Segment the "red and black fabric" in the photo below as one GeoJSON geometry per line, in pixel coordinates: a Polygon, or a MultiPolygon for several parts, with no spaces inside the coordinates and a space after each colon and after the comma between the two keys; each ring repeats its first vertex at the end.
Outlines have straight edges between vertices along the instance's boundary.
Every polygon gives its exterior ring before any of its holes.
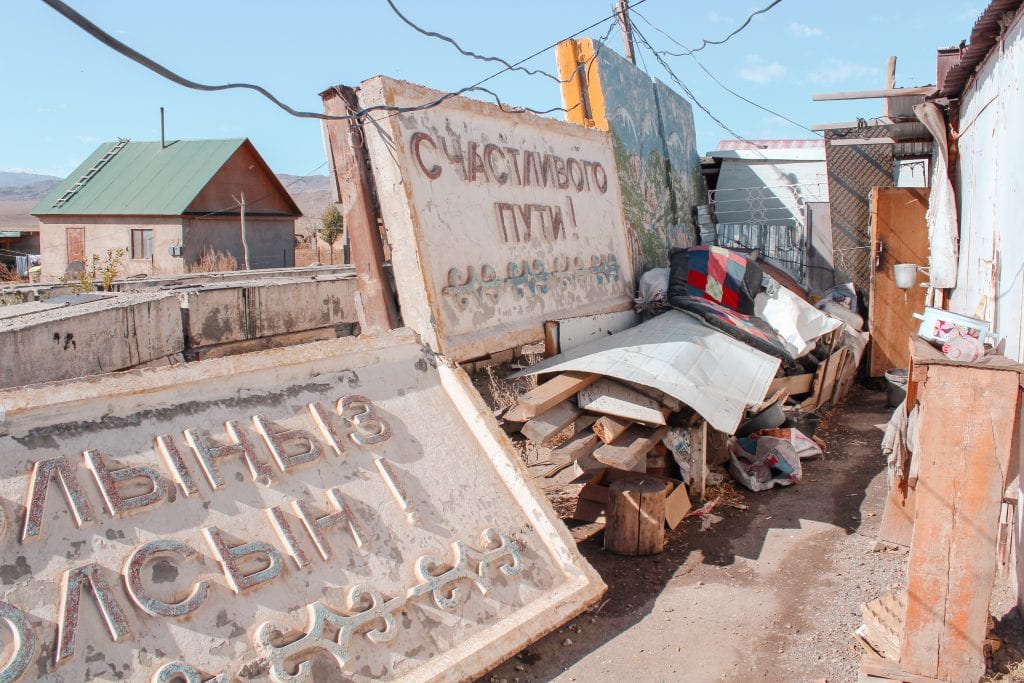
{"type": "Polygon", "coordinates": [[[695,297],[678,297],[672,301],[672,307],[695,315],[710,326],[745,344],[783,361],[786,366],[794,366],[795,362],[772,327],[766,322],[753,316],[744,315],[707,299],[695,297]]]}
{"type": "Polygon", "coordinates": [[[761,287],[763,276],[760,266],[754,261],[737,252],[721,247],[707,245],[683,249],[677,249],[670,251],[670,278],[668,296],[670,304],[676,305],[675,299],[681,299],[685,297],[706,299],[744,315],[749,316],[754,313],[754,297],[761,287]]]}

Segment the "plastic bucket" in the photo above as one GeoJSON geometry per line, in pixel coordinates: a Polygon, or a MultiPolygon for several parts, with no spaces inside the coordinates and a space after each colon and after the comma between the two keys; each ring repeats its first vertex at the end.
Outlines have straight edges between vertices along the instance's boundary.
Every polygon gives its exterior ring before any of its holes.
{"type": "Polygon", "coordinates": [[[886,371],[884,374],[888,384],[886,405],[889,407],[895,407],[901,404],[906,398],[906,387],[909,380],[909,374],[907,369],[895,368],[886,371]]]}

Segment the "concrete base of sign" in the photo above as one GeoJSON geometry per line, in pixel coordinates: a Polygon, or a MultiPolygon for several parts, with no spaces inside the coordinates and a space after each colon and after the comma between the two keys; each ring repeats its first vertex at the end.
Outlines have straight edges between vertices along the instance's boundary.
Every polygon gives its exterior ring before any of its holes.
{"type": "Polygon", "coordinates": [[[336,680],[459,680],[479,675],[594,603],[605,586],[577,551],[566,529],[529,480],[521,462],[461,370],[425,349],[410,332],[402,330],[377,338],[347,338],[154,370],[141,370],[0,393],[0,625],[9,655],[0,665],[0,680],[75,680],[111,676],[142,680],[336,680]]]}

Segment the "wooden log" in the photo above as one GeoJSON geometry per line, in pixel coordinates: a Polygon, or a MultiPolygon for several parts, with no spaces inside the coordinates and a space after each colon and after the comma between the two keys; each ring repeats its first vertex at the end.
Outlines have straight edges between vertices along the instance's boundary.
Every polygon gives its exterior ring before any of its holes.
{"type": "Polygon", "coordinates": [[[646,470],[646,455],[667,434],[667,428],[663,427],[653,430],[638,425],[634,425],[611,444],[605,444],[594,450],[593,457],[599,462],[618,469],[642,472],[646,470]]]}
{"type": "Polygon", "coordinates": [[[521,429],[521,433],[538,446],[543,445],[549,440],[573,424],[576,418],[580,416],[580,412],[577,407],[568,401],[563,401],[543,414],[527,422],[521,429]]]}
{"type": "Polygon", "coordinates": [[[518,421],[526,421],[538,416],[581,390],[598,379],[601,375],[575,372],[567,372],[558,375],[521,396],[516,404],[505,416],[505,420],[518,421]]]}
{"type": "Polygon", "coordinates": [[[664,425],[669,411],[654,399],[612,380],[602,379],[582,389],[577,396],[577,404],[582,409],[607,415],[620,417],[649,424],[664,425]]]}
{"type": "Polygon", "coordinates": [[[630,427],[633,423],[629,420],[608,416],[604,416],[597,420],[593,426],[593,430],[599,437],[603,443],[608,444],[613,442],[630,427]]]}
{"type": "Polygon", "coordinates": [[[605,549],[618,554],[634,556],[656,554],[664,551],[665,541],[664,523],[665,515],[665,502],[669,486],[665,482],[654,479],[637,478],[616,481],[609,486],[604,543],[605,549]]]}

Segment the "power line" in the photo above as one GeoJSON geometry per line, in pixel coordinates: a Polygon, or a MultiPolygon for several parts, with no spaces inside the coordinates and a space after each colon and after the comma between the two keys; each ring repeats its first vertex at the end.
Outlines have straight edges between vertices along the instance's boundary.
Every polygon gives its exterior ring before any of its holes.
{"type": "Polygon", "coordinates": [[[755,16],[765,13],[781,3],[782,0],[774,0],[769,5],[750,14],[740,26],[721,40],[710,40],[704,39],[699,47],[693,49],[692,52],[700,51],[709,45],[719,45],[723,44],[746,28],[751,22],[755,16]]]}
{"type": "Polygon", "coordinates": [[[736,132],[712,113],[696,96],[693,92],[675,73],[667,63],[661,56],[651,45],[642,32],[634,25],[633,30],[647,48],[666,71],[672,79],[684,92],[690,99],[695,104],[720,127],[734,137],[745,142],[752,144],[750,140],[742,136],[736,132]]]}
{"type": "MultiPolygon", "coordinates": [[[[636,13],[646,23],[671,41],[685,50],[685,55],[689,56],[697,63],[698,67],[723,89],[738,98],[764,111],[780,118],[803,130],[810,132],[822,138],[822,133],[815,131],[800,123],[782,114],[748,98],[732,89],[720,81],[693,53],[694,52],[678,41],[637,11],[636,13]]],[[[678,57],[684,55],[662,50],[660,53],[678,57]]]]}
{"type": "MultiPolygon", "coordinates": [[[[476,90],[486,90],[479,87],[485,83],[507,72],[519,67],[524,63],[557,46],[561,41],[557,41],[471,85],[442,95],[434,100],[418,105],[403,107],[388,105],[375,105],[347,115],[332,115],[296,110],[281,101],[262,86],[248,83],[232,83],[216,85],[203,84],[187,79],[123,43],[60,0],[41,0],[70,21],[105,45],[163,77],[181,86],[206,92],[234,89],[245,89],[252,90],[262,95],[294,117],[324,120],[357,120],[374,111],[387,111],[397,113],[420,111],[438,106],[449,99],[476,90]]],[[[574,33],[562,40],[571,39],[617,16],[613,13],[574,33]]],[[[558,108],[540,112],[525,107],[510,111],[520,112],[549,113],[558,108]]],[[[631,6],[638,6],[648,0],[637,0],[631,6]]]]}
{"type": "Polygon", "coordinates": [[[521,71],[529,75],[542,75],[557,82],[562,82],[558,77],[546,71],[539,69],[532,69],[514,65],[499,57],[482,55],[465,49],[452,38],[446,35],[422,28],[407,17],[399,10],[392,0],[385,0],[392,11],[405,23],[413,29],[423,35],[441,40],[450,44],[462,55],[486,62],[496,62],[501,64],[509,70],[521,71]]]}

